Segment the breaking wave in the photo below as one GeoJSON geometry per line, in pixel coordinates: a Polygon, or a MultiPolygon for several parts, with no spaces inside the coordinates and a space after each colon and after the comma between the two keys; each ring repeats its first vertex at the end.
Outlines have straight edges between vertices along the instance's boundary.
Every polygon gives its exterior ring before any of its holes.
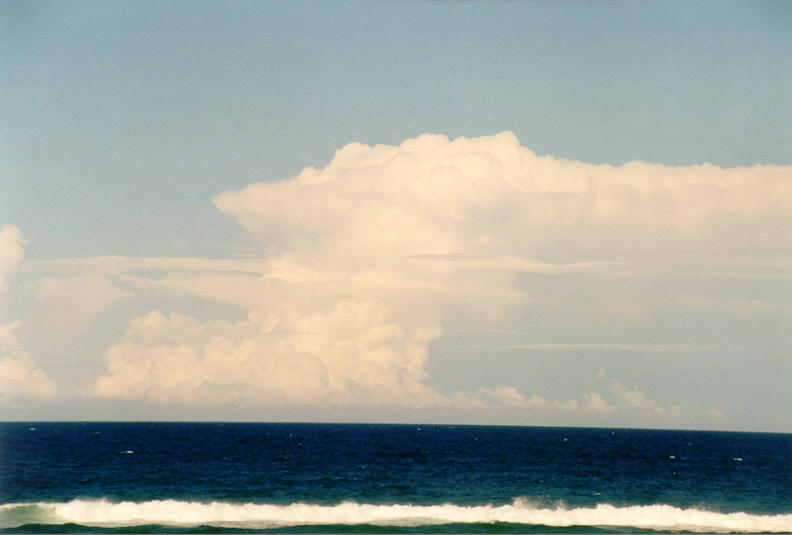
{"type": "Polygon", "coordinates": [[[466,506],[453,504],[433,505],[382,505],[348,502],[332,505],[297,503],[282,505],[261,503],[193,502],[173,500],[159,500],[140,502],[116,502],[103,499],[95,500],[77,499],[62,503],[21,503],[0,505],[0,528],[12,528],[32,524],[76,524],[94,527],[110,527],[143,525],[236,527],[246,529],[263,529],[294,526],[331,525],[427,526],[443,524],[478,524],[507,523],[559,527],[589,526],[701,532],[792,532],[792,514],[761,515],[742,512],[724,513],[692,508],[684,509],[664,504],[625,506],[619,507],[608,504],[577,508],[539,506],[523,499],[515,499],[511,504],[466,506]]]}

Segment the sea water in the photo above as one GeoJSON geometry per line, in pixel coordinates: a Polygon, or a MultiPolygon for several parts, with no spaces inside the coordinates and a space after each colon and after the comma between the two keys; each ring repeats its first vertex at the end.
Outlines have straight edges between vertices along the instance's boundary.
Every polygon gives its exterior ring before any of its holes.
{"type": "Polygon", "coordinates": [[[648,430],[471,426],[203,423],[0,423],[0,532],[281,532],[446,533],[749,532],[792,532],[792,435],[648,430]]]}

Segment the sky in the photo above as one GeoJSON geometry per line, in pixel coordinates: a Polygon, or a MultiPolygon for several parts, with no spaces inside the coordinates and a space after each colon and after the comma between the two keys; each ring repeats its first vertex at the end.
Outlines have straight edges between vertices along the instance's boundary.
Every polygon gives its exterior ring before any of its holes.
{"type": "Polygon", "coordinates": [[[792,431],[792,34],[789,2],[669,1],[240,1],[28,2],[0,0],[0,45],[0,420],[211,420],[448,423],[792,431]]]}

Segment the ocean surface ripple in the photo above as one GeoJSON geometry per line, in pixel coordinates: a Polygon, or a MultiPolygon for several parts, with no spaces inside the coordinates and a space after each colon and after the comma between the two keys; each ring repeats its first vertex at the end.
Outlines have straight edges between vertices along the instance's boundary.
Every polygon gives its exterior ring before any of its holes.
{"type": "Polygon", "coordinates": [[[0,423],[0,532],[223,532],[230,531],[295,532],[621,532],[792,532],[792,435],[777,434],[605,429],[464,426],[313,424],[128,423],[0,423]]]}

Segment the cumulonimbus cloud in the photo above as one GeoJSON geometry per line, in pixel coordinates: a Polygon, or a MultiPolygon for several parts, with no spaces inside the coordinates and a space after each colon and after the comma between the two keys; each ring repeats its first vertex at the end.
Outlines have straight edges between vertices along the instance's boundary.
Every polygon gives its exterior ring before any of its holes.
{"type": "MultiPolygon", "coordinates": [[[[234,218],[258,242],[262,259],[245,272],[125,279],[130,284],[157,286],[235,303],[251,311],[247,320],[232,324],[154,313],[133,320],[124,339],[106,352],[108,374],[98,379],[92,390],[98,396],[190,401],[244,396],[269,402],[354,404],[362,401],[413,407],[477,402],[472,398],[443,396],[426,385],[429,345],[454,320],[495,328],[513,307],[530,306],[531,298],[519,285],[519,275],[532,272],[562,274],[609,269],[638,257],[662,263],[680,249],[696,250],[714,261],[760,247],[775,248],[790,246],[792,190],[790,167],[760,166],[723,169],[710,165],[675,167],[636,162],[617,167],[543,157],[520,145],[514,134],[506,132],[492,136],[451,140],[441,135],[424,135],[395,146],[352,143],[339,150],[325,169],[307,168],[291,180],[253,184],[241,190],[222,193],[213,200],[218,209],[234,218]]],[[[555,403],[502,389],[488,393],[502,401],[539,408],[555,403]]],[[[629,406],[649,405],[634,390],[613,387],[613,393],[629,406]]],[[[607,412],[613,409],[596,393],[585,398],[590,411],[607,412]]],[[[683,341],[669,341],[663,349],[687,348],[683,341]]]]}
{"type": "Polygon", "coordinates": [[[790,246],[790,237],[783,231],[792,221],[788,208],[792,199],[789,167],[759,166],[723,169],[707,164],[688,167],[671,167],[635,161],[618,167],[563,160],[537,155],[521,145],[512,133],[504,132],[494,136],[451,140],[439,135],[424,135],[397,146],[350,144],[340,150],[324,169],[307,168],[294,179],[275,183],[260,183],[215,197],[215,204],[266,244],[284,252],[339,260],[360,265],[408,255],[461,255],[477,258],[531,258],[550,251],[576,257],[586,253],[620,253],[687,249],[718,251],[734,249],[790,246]]]}

